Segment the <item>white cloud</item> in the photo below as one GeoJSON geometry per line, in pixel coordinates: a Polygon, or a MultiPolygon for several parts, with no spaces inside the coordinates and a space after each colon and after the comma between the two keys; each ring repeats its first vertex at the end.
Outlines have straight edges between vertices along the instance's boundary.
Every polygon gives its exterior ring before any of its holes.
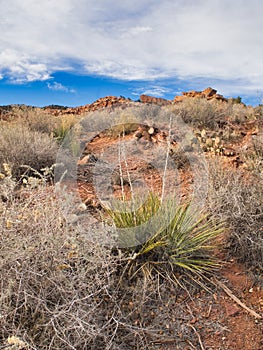
{"type": "Polygon", "coordinates": [[[75,90],[61,84],[62,83],[54,82],[52,83],[48,82],[47,85],[50,90],[64,92],[69,93],[73,93],[77,92],[75,90]]]}
{"type": "Polygon", "coordinates": [[[126,80],[151,80],[168,77],[173,77],[190,81],[197,78],[212,79],[224,82],[221,86],[228,91],[239,88],[251,94],[258,90],[263,90],[263,47],[262,24],[263,2],[259,0],[232,2],[225,0],[208,1],[204,0],[164,0],[158,2],[154,0],[117,0],[110,2],[106,0],[79,0],[78,2],[71,0],[50,1],[40,2],[36,0],[10,0],[6,2],[0,1],[0,74],[18,82],[48,79],[52,73],[58,70],[73,69],[76,63],[82,74],[99,74],[126,80]]]}
{"type": "Polygon", "coordinates": [[[147,32],[151,32],[152,30],[152,28],[148,26],[134,26],[136,27],[132,27],[122,31],[124,32],[121,35],[121,37],[122,39],[135,37],[147,32]]]}
{"type": "Polygon", "coordinates": [[[28,82],[38,80],[45,80],[50,78],[49,72],[47,67],[45,63],[37,62],[37,60],[30,57],[22,52],[15,51],[11,49],[4,49],[0,54],[0,71],[2,76],[6,76],[10,78],[14,82],[18,83],[22,83],[28,81],[28,82]]]}
{"type": "Polygon", "coordinates": [[[162,97],[167,93],[169,93],[173,91],[169,88],[157,85],[152,85],[150,84],[146,86],[148,87],[142,87],[135,89],[132,93],[133,95],[138,96],[142,94],[144,94],[156,97],[162,97]]]}

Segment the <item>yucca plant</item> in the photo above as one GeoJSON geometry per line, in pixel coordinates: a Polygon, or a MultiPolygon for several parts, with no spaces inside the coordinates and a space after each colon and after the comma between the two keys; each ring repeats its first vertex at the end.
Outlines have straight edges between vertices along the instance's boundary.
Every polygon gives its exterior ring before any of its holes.
{"type": "MultiPolygon", "coordinates": [[[[124,271],[128,273],[130,277],[134,277],[141,270],[145,277],[151,277],[155,274],[176,282],[178,281],[177,277],[181,275],[186,274],[193,276],[202,276],[204,273],[215,270],[220,264],[216,257],[211,254],[217,245],[217,238],[221,233],[223,229],[222,223],[216,222],[203,212],[199,212],[193,209],[190,204],[177,205],[174,200],[170,199],[165,203],[161,203],[158,196],[151,194],[145,202],[136,210],[132,211],[130,205],[124,210],[108,209],[107,212],[113,221],[117,229],[117,244],[119,244],[125,257],[125,267],[124,271]]],[[[125,207],[125,203],[121,207],[125,207]]]]}
{"type": "MultiPolygon", "coordinates": [[[[142,198],[137,196],[132,196],[131,201],[123,200],[125,201],[113,201],[110,207],[104,208],[107,215],[112,221],[117,230],[117,239],[119,247],[128,248],[133,248],[135,249],[143,243],[148,238],[144,235],[149,236],[149,229],[151,221],[155,218],[155,214],[158,212],[160,205],[160,201],[156,195],[150,193],[146,200],[143,202],[142,198]]],[[[156,227],[156,223],[154,226],[156,227]]]]}

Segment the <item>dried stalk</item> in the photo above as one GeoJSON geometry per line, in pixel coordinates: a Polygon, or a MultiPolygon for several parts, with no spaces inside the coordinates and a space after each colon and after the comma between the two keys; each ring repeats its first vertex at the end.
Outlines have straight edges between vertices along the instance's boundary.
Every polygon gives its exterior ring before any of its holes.
{"type": "Polygon", "coordinates": [[[237,298],[227,286],[221,282],[219,280],[215,279],[216,284],[223,289],[228,296],[244,309],[248,312],[254,317],[258,319],[262,319],[262,316],[251,309],[244,304],[241,300],[237,298]]]}

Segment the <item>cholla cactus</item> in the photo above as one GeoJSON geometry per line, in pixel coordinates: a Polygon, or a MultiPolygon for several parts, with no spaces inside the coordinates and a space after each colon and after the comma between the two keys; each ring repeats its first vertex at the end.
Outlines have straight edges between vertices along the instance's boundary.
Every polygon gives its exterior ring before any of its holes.
{"type": "Polygon", "coordinates": [[[10,165],[11,164],[5,163],[2,164],[3,169],[3,173],[0,173],[0,179],[9,178],[13,177],[12,176],[12,169],[10,165]]]}
{"type": "Polygon", "coordinates": [[[19,338],[15,336],[10,336],[12,337],[8,337],[7,341],[8,345],[8,349],[17,350],[24,350],[29,349],[29,348],[26,343],[19,338]]]}
{"type": "Polygon", "coordinates": [[[6,163],[3,163],[2,166],[3,172],[0,172],[0,202],[7,202],[9,197],[13,190],[15,186],[15,182],[12,177],[12,169],[10,165],[6,163]]]}

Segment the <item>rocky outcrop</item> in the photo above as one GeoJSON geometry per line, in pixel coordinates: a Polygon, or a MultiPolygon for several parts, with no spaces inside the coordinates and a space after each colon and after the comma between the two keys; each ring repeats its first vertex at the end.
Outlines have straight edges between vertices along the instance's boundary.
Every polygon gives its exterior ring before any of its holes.
{"type": "Polygon", "coordinates": [[[131,103],[131,100],[124,97],[108,96],[99,99],[93,103],[89,105],[87,105],[86,111],[89,112],[106,108],[116,106],[127,105],[131,103]]]}
{"type": "Polygon", "coordinates": [[[171,104],[171,101],[161,98],[154,97],[146,95],[145,96],[144,94],[140,96],[140,101],[143,103],[152,104],[156,104],[162,106],[166,105],[171,104]]]}
{"type": "MultiPolygon", "coordinates": [[[[56,105],[57,109],[52,106],[46,107],[45,110],[50,114],[56,115],[69,114],[74,114],[79,115],[98,110],[102,110],[102,109],[120,106],[128,106],[136,103],[128,98],[122,97],[111,96],[107,96],[97,100],[93,103],[82,106],[70,108],[58,108],[56,105]]],[[[177,96],[171,101],[163,98],[155,97],[143,94],[140,97],[140,102],[146,104],[155,104],[161,106],[169,105],[171,104],[180,102],[187,98],[204,98],[207,100],[212,100],[229,101],[221,95],[216,92],[218,91],[210,87],[209,87],[202,91],[195,91],[183,92],[181,96],[177,96]]]]}
{"type": "MultiPolygon", "coordinates": [[[[107,108],[121,107],[121,106],[125,107],[130,106],[137,103],[128,98],[122,96],[118,97],[114,96],[105,96],[107,97],[100,98],[91,104],[87,104],[83,106],[73,107],[68,107],[56,105],[51,105],[41,108],[22,105],[16,105],[0,106],[0,120],[8,120],[12,117],[19,116],[23,112],[34,110],[42,110],[46,113],[52,115],[57,116],[69,114],[80,115],[98,110],[101,110],[107,108]]],[[[209,87],[202,91],[193,91],[183,92],[181,96],[177,96],[172,100],[168,100],[163,98],[150,96],[143,94],[140,97],[140,102],[146,104],[153,104],[161,106],[164,106],[180,102],[188,98],[203,98],[207,100],[212,100],[229,101],[225,98],[222,95],[218,94],[216,89],[209,87]]]]}
{"type": "Polygon", "coordinates": [[[182,92],[182,96],[176,96],[173,101],[175,103],[181,102],[182,101],[186,98],[204,98],[207,100],[218,100],[227,102],[228,100],[221,95],[216,93],[218,91],[210,87],[209,87],[202,91],[196,91],[182,92]]]}
{"type": "Polygon", "coordinates": [[[124,97],[108,96],[107,96],[97,100],[91,104],[89,104],[82,106],[63,109],[58,109],[50,108],[46,107],[45,110],[50,114],[56,115],[67,114],[73,114],[80,115],[86,113],[104,109],[104,108],[113,107],[124,105],[128,105],[132,103],[132,101],[131,100],[124,97]]]}

